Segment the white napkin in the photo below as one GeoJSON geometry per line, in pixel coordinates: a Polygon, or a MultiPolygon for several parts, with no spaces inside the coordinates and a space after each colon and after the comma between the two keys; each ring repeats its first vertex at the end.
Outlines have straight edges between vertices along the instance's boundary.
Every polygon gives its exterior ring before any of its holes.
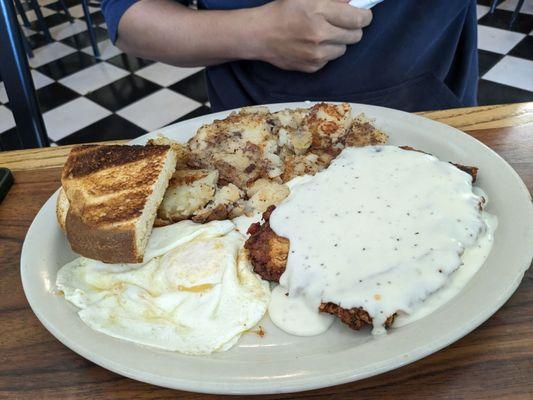
{"type": "Polygon", "coordinates": [[[353,6],[358,8],[369,9],[373,7],[377,4],[384,0],[351,0],[349,4],[353,6]]]}

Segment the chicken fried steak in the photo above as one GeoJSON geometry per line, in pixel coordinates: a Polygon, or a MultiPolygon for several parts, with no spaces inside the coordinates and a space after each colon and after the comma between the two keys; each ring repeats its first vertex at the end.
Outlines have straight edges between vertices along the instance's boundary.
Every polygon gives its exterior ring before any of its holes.
{"type": "MultiPolygon", "coordinates": [[[[277,206],[270,206],[263,214],[263,222],[253,223],[248,230],[249,237],[244,246],[247,251],[255,272],[260,275],[263,279],[274,282],[278,282],[285,269],[290,248],[290,242],[287,238],[277,235],[270,227],[270,216],[277,206]]],[[[367,325],[372,325],[372,319],[366,310],[358,307],[356,308],[346,309],[334,303],[329,302],[320,304],[319,311],[337,316],[344,323],[348,325],[351,329],[358,330],[367,325]]],[[[475,182],[479,168],[452,163],[457,168],[469,174],[472,178],[472,182],[475,182]]],[[[388,316],[384,327],[389,328],[392,324],[395,318],[395,314],[388,316]]],[[[419,151],[413,148],[405,146],[403,149],[413,151],[419,151]]]]}

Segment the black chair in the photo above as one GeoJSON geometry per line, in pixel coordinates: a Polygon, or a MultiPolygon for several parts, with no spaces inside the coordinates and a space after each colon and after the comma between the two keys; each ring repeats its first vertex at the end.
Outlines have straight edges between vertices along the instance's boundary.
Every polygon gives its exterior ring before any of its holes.
{"type": "Polygon", "coordinates": [[[25,51],[24,40],[16,15],[13,0],[0,0],[0,53],[2,57],[0,64],[0,73],[2,77],[16,124],[21,148],[32,148],[49,146],[49,141],[37,98],[25,51]]]}
{"type": "MultiPolygon", "coordinates": [[[[31,54],[31,48],[22,32],[16,16],[15,7],[18,9],[24,22],[22,15],[24,9],[20,3],[20,9],[17,0],[0,0],[0,53],[2,58],[0,64],[0,76],[4,83],[7,94],[16,125],[20,148],[48,147],[50,144],[37,98],[27,58],[25,53],[31,54]]],[[[89,1],[81,0],[83,11],[85,15],[89,36],[95,57],[100,56],[93,27],[92,20],[89,10],[89,1]]],[[[42,13],[36,0],[29,0],[36,15],[38,24],[45,36],[51,40],[51,36],[43,17],[42,13]]]]}

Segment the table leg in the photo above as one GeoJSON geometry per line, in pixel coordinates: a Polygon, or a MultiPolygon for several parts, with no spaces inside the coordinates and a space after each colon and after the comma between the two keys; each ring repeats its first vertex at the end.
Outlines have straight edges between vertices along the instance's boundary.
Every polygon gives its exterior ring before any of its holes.
{"type": "Polygon", "coordinates": [[[2,77],[17,127],[17,132],[23,148],[29,148],[50,146],[39,105],[36,97],[35,90],[26,55],[12,0],[0,0],[0,53],[2,57],[0,64],[0,73],[2,77]]]}

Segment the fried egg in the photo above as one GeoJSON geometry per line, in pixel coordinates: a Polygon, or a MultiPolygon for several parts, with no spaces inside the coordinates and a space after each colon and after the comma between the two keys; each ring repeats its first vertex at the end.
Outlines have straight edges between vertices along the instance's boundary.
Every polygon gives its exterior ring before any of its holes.
{"type": "Polygon", "coordinates": [[[186,220],[163,228],[154,228],[143,264],[108,264],[81,257],[69,263],[58,271],[56,283],[57,288],[64,293],[65,298],[79,308],[78,315],[92,329],[114,337],[157,348],[189,354],[206,354],[229,349],[236,343],[243,332],[252,328],[261,320],[267,309],[270,297],[269,285],[252,272],[252,268],[243,251],[244,236],[237,232],[230,221],[215,221],[201,225],[186,220]]]}

